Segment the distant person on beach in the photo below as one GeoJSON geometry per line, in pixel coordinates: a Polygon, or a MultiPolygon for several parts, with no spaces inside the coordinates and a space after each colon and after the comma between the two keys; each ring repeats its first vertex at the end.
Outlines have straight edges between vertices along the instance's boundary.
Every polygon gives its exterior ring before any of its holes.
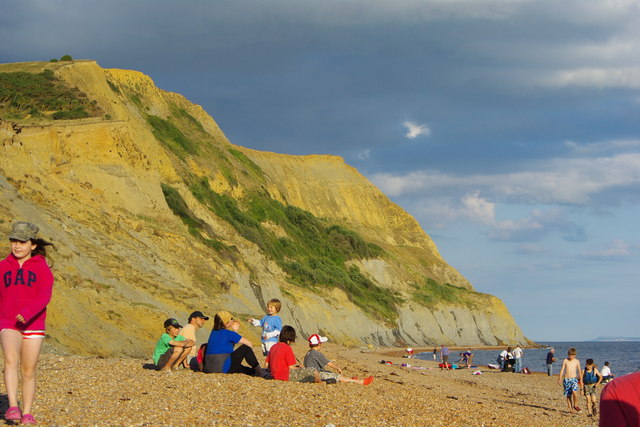
{"type": "Polygon", "coordinates": [[[621,376],[609,382],[603,389],[600,398],[600,410],[599,427],[611,427],[640,426],[640,372],[633,373],[621,376]]]}
{"type": "Polygon", "coordinates": [[[583,389],[587,402],[587,406],[588,416],[593,416],[597,414],[597,401],[596,388],[602,381],[602,376],[594,362],[593,359],[587,359],[583,375],[583,389]]]}
{"type": "Polygon", "coordinates": [[[508,348],[502,351],[499,355],[497,360],[500,365],[500,368],[502,372],[504,372],[511,369],[511,368],[514,363],[513,357],[511,352],[513,348],[509,347],[508,348]]]}
{"type": "Polygon", "coordinates": [[[437,347],[434,347],[433,352],[433,360],[436,361],[437,359],[437,347]]]}
{"type": "Polygon", "coordinates": [[[515,361],[515,363],[514,368],[516,373],[520,373],[522,372],[523,364],[523,359],[524,351],[518,346],[520,345],[516,345],[516,347],[513,351],[512,354],[515,361]]]}
{"type": "Polygon", "coordinates": [[[197,345],[196,333],[198,329],[201,329],[209,318],[200,311],[195,311],[188,317],[188,324],[184,326],[180,332],[180,335],[187,339],[191,339],[195,343],[191,348],[183,364],[185,368],[190,368],[194,370],[198,370],[197,355],[198,350],[197,345]]]}
{"type": "Polygon", "coordinates": [[[179,367],[187,357],[192,347],[195,347],[195,341],[188,339],[178,334],[182,327],[177,320],[173,318],[165,319],[164,325],[165,333],[162,334],[155,347],[152,357],[158,371],[170,371],[179,367]]]}
{"type": "Polygon", "coordinates": [[[249,318],[248,320],[253,326],[262,327],[261,343],[263,355],[267,355],[271,347],[277,343],[280,332],[282,328],[282,320],[278,314],[281,309],[281,302],[277,299],[272,299],[267,302],[267,315],[260,320],[249,318]]]}
{"type": "Polygon", "coordinates": [[[460,358],[457,363],[463,363],[467,366],[465,367],[470,369],[472,361],[473,357],[473,353],[471,353],[471,349],[466,349],[468,350],[460,354],[460,358]]]}
{"type": "Polygon", "coordinates": [[[555,349],[554,348],[550,348],[548,354],[547,352],[546,360],[547,372],[548,376],[552,376],[553,374],[553,363],[556,361],[554,353],[555,353],[555,349]]]}
{"type": "Polygon", "coordinates": [[[610,366],[608,361],[605,361],[603,366],[601,370],[601,374],[603,378],[603,379],[602,383],[605,384],[612,380],[615,376],[611,372],[610,366]]]}
{"type": "Polygon", "coordinates": [[[288,325],[282,327],[279,337],[279,342],[272,346],[266,359],[267,364],[271,372],[272,377],[276,380],[309,383],[322,383],[319,373],[316,369],[308,367],[300,367],[298,362],[290,345],[295,342],[296,336],[296,332],[294,328],[288,325]]]}
{"type": "Polygon", "coordinates": [[[308,339],[310,349],[306,354],[304,360],[304,366],[307,368],[314,368],[319,372],[320,378],[324,381],[331,380],[339,382],[353,382],[364,385],[368,385],[374,380],[373,375],[362,380],[350,378],[343,376],[341,368],[333,361],[331,361],[320,351],[324,342],[327,342],[328,339],[317,334],[312,334],[308,339]]]}
{"type": "Polygon", "coordinates": [[[0,340],[4,355],[4,379],[9,409],[5,412],[5,420],[9,422],[20,422],[24,424],[36,424],[31,412],[35,396],[37,363],[45,336],[46,309],[51,299],[54,278],[46,259],[46,248],[50,243],[38,237],[39,228],[34,224],[26,222],[18,222],[13,224],[12,230],[8,237],[10,241],[10,253],[0,264],[0,276],[4,282],[0,289],[0,340]],[[21,411],[18,401],[19,378],[22,378],[22,400],[23,406],[21,411]]]}
{"type": "Polygon", "coordinates": [[[220,311],[214,315],[214,325],[208,340],[204,358],[203,372],[208,373],[242,373],[247,375],[264,377],[266,374],[265,370],[260,366],[254,352],[252,343],[237,332],[241,324],[227,311],[220,311]],[[234,348],[236,344],[240,344],[238,348],[234,348]],[[243,365],[245,361],[249,366],[243,365]]]}
{"type": "Polygon", "coordinates": [[[570,412],[579,412],[581,411],[578,405],[578,394],[580,386],[582,382],[582,372],[580,362],[576,357],[577,353],[576,349],[572,347],[568,351],[568,356],[563,362],[559,378],[558,379],[558,384],[562,384],[564,388],[564,395],[567,400],[567,404],[570,412]]]}
{"type": "Polygon", "coordinates": [[[449,366],[448,361],[450,353],[450,350],[446,345],[442,344],[441,347],[440,353],[441,357],[441,361],[442,367],[441,365],[441,370],[443,369],[450,370],[449,366]]]}

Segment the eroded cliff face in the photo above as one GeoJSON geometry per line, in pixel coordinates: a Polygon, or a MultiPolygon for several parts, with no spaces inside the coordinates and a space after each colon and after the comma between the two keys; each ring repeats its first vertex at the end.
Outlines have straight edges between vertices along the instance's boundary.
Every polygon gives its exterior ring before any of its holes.
{"type": "MultiPolygon", "coordinates": [[[[149,77],[134,71],[101,69],[94,61],[76,61],[64,64],[34,63],[0,65],[0,71],[52,69],[58,78],[83,91],[103,108],[106,116],[66,121],[28,120],[0,120],[0,232],[6,236],[14,220],[28,220],[41,226],[41,235],[53,241],[57,247],[48,253],[56,279],[54,296],[48,310],[48,342],[59,350],[82,354],[148,356],[167,316],[183,321],[195,308],[211,314],[224,307],[242,318],[261,315],[266,300],[277,297],[283,302],[282,319],[297,328],[302,335],[319,331],[344,344],[413,345],[442,343],[469,344],[526,343],[526,339],[498,298],[473,292],[470,283],[442,259],[434,243],[421,229],[415,220],[341,159],[333,156],[292,156],[255,151],[231,145],[213,119],[182,96],[157,89],[149,77]],[[385,251],[386,256],[348,260],[380,288],[393,290],[399,299],[396,325],[381,321],[354,304],[346,292],[336,287],[311,290],[291,284],[281,266],[197,198],[186,179],[186,175],[204,177],[211,190],[238,200],[255,189],[265,190],[271,198],[350,228],[385,251]],[[412,297],[412,285],[426,277],[469,290],[471,300],[463,303],[424,305],[412,297]],[[187,116],[200,140],[198,147],[176,148],[161,142],[148,117],[170,120],[177,115],[187,116]],[[215,250],[198,240],[167,204],[162,184],[176,188],[188,208],[229,251],[215,250]]],[[[241,332],[257,341],[257,331],[244,325],[241,332]]],[[[287,234],[275,224],[264,223],[276,233],[287,234]]],[[[8,241],[2,246],[8,254],[8,241]]]]}

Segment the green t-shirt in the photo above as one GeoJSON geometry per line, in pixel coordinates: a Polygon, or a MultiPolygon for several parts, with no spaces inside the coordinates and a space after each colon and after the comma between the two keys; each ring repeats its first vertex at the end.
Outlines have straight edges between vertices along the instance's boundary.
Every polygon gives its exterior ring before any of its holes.
{"type": "Polygon", "coordinates": [[[174,341],[183,341],[186,339],[181,335],[176,336],[178,337],[172,338],[168,333],[164,333],[160,338],[157,343],[155,347],[154,352],[152,357],[155,364],[157,364],[160,358],[171,346],[169,343],[173,340],[174,341]]]}

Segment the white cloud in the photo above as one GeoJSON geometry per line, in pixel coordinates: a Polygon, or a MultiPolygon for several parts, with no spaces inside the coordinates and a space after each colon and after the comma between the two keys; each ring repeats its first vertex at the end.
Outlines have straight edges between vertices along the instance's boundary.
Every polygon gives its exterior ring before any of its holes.
{"type": "Polygon", "coordinates": [[[621,88],[636,89],[640,88],[640,68],[636,67],[628,68],[585,68],[561,71],[552,74],[549,79],[549,83],[558,86],[584,86],[602,88],[621,88]]]}
{"type": "Polygon", "coordinates": [[[363,150],[357,154],[358,159],[362,160],[366,160],[369,159],[371,150],[367,149],[363,150]]]}
{"type": "Polygon", "coordinates": [[[593,199],[600,194],[622,188],[631,188],[615,197],[621,198],[635,196],[640,182],[640,153],[625,153],[607,157],[562,159],[553,159],[540,165],[532,165],[530,171],[499,174],[452,175],[427,171],[413,171],[400,176],[387,173],[373,175],[371,179],[382,191],[391,196],[399,196],[421,192],[423,196],[431,196],[440,194],[467,193],[479,190],[494,200],[519,201],[531,203],[588,205],[593,203],[593,199]]]}
{"type": "Polygon", "coordinates": [[[633,254],[630,250],[630,245],[625,242],[621,240],[614,240],[609,247],[601,250],[587,251],[581,252],[581,256],[588,258],[594,258],[611,259],[631,256],[633,254]]]}
{"type": "Polygon", "coordinates": [[[410,139],[414,139],[422,135],[429,136],[431,132],[427,126],[423,124],[418,124],[408,121],[404,121],[403,125],[407,130],[406,137],[410,139]]]}
{"type": "Polygon", "coordinates": [[[479,191],[474,193],[465,195],[462,199],[462,203],[465,209],[464,214],[471,219],[484,223],[491,224],[495,224],[495,203],[489,201],[479,196],[479,191]]]}

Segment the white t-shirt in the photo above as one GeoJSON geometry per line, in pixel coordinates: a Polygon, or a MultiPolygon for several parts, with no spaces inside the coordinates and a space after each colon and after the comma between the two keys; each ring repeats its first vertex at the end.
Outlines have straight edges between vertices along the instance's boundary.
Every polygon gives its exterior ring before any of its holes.
{"type": "Polygon", "coordinates": [[[611,371],[609,367],[607,366],[603,366],[601,370],[601,374],[604,378],[606,376],[611,375],[611,371]]]}
{"type": "Polygon", "coordinates": [[[513,350],[513,357],[517,359],[520,358],[522,358],[523,354],[523,350],[518,347],[513,350]]]}

